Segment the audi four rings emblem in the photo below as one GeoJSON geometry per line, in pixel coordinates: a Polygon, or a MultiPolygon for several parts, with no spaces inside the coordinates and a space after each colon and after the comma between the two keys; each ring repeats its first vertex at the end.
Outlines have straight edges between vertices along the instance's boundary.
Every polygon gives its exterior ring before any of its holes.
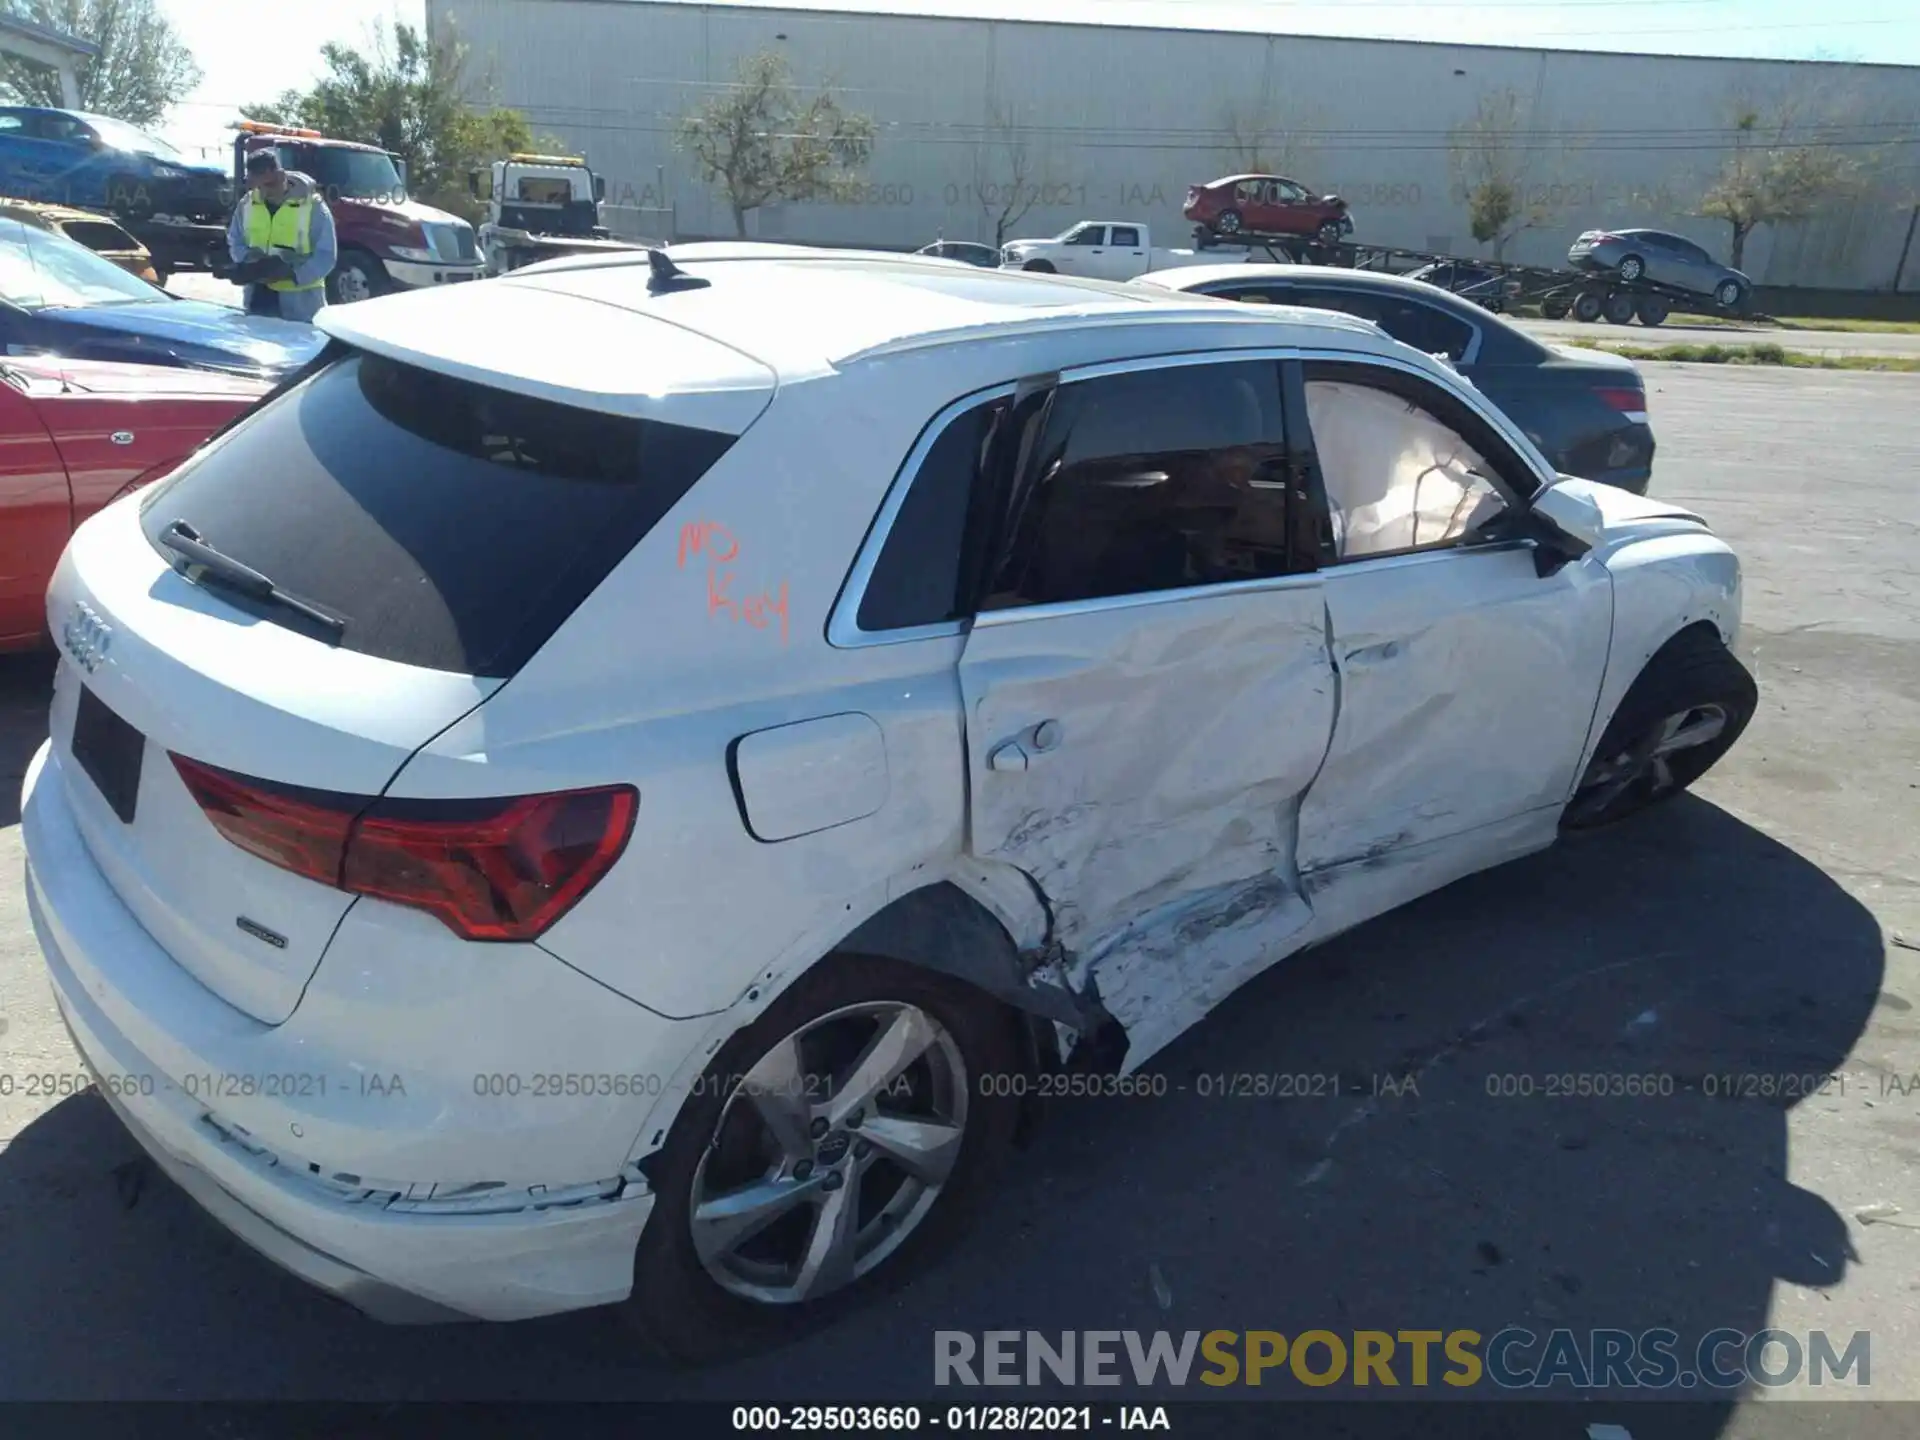
{"type": "Polygon", "coordinates": [[[62,630],[62,639],[73,660],[87,673],[93,673],[106,655],[110,645],[112,630],[84,601],[75,605],[62,630]]]}

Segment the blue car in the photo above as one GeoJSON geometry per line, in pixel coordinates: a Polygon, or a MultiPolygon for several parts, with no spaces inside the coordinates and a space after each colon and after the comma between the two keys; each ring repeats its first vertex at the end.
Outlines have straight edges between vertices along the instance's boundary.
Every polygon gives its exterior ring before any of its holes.
{"type": "Polygon", "coordinates": [[[0,106],[0,194],[113,213],[124,221],[162,215],[201,224],[224,223],[233,201],[231,178],[223,167],[187,159],[164,141],[124,122],[90,113],[24,106],[0,106]]]}
{"type": "Polygon", "coordinates": [[[0,342],[5,354],[51,353],[78,359],[130,361],[191,367],[278,379],[302,365],[322,348],[326,337],[310,325],[246,315],[233,307],[176,298],[65,237],[11,220],[0,220],[0,342]]]}

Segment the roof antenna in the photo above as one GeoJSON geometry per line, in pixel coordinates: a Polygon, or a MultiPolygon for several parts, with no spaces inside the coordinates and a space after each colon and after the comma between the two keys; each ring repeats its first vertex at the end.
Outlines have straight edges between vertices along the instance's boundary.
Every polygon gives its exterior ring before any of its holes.
{"type": "Polygon", "coordinates": [[[650,270],[649,292],[653,293],[709,287],[711,281],[689,275],[677,266],[663,248],[650,248],[647,253],[650,270]]]}

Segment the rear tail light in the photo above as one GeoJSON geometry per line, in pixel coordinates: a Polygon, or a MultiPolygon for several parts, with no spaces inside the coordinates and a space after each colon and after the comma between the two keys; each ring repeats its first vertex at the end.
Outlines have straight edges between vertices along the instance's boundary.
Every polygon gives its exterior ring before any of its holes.
{"type": "Polygon", "coordinates": [[[428,911],[463,938],[478,941],[525,941],[542,934],[595,885],[624,851],[637,813],[638,793],[630,786],[610,786],[524,796],[447,801],[380,798],[298,788],[254,779],[175,755],[171,758],[184,783],[215,828],[230,842],[275,865],[336,888],[428,911]]]}
{"type": "Polygon", "coordinates": [[[1634,423],[1646,424],[1648,419],[1646,397],[1643,389],[1624,387],[1597,387],[1594,392],[1601,401],[1634,423]]]}

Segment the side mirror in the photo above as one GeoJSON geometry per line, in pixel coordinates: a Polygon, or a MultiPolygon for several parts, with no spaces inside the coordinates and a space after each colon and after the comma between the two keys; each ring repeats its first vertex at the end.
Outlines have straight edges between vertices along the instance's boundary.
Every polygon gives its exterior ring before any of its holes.
{"type": "Polygon", "coordinates": [[[1542,576],[1553,573],[1570,560],[1580,558],[1603,542],[1606,528],[1602,509],[1591,497],[1556,483],[1537,496],[1529,509],[1527,530],[1536,542],[1536,567],[1542,576]]]}
{"type": "Polygon", "coordinates": [[[596,174],[593,178],[593,195],[596,203],[604,202],[606,187],[605,177],[596,174]]]}

